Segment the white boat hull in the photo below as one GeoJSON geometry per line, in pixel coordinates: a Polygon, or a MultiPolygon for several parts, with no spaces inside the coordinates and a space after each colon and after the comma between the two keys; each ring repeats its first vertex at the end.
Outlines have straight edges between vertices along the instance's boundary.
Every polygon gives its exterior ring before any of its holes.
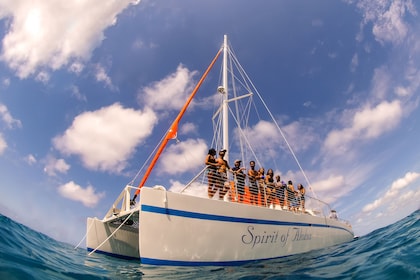
{"type": "MultiPolygon", "coordinates": [[[[327,247],[352,240],[354,236],[350,226],[337,220],[316,216],[242,204],[208,199],[144,187],[141,192],[140,201],[138,232],[133,232],[132,228],[124,225],[96,251],[127,258],[139,258],[141,263],[157,265],[237,265],[251,261],[277,258],[327,247]]],[[[97,219],[88,218],[87,250],[96,249],[117,228],[97,219]]]]}
{"type": "Polygon", "coordinates": [[[88,251],[91,251],[97,248],[96,252],[127,259],[140,259],[139,250],[139,245],[138,238],[139,234],[138,229],[128,226],[124,226],[116,231],[118,224],[117,225],[94,218],[87,218],[87,227],[88,231],[86,239],[86,243],[88,251]],[[110,237],[114,231],[116,232],[110,237]]]}

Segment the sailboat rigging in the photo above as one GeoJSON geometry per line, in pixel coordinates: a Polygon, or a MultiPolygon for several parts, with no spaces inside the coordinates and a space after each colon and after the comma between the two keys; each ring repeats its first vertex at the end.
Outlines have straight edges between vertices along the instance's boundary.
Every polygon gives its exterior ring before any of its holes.
{"type": "Polygon", "coordinates": [[[139,184],[131,202],[131,204],[134,204],[137,197],[149,176],[154,167],[162,152],[165,148],[169,140],[175,139],[177,134],[179,121],[180,121],[195,95],[211,69],[217,60],[221,53],[221,49],[220,49],[208,67],[192,92],[187,101],[172,124],[167,132],[165,137],[163,141],[159,147],[146,172],[139,184]]]}

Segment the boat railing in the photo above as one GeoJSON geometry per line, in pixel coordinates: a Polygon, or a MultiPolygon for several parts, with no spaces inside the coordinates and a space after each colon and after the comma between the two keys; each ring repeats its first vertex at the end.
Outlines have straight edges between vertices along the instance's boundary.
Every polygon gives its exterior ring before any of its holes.
{"type": "MultiPolygon", "coordinates": [[[[185,186],[181,191],[183,194],[188,188],[188,194],[222,200],[235,203],[241,203],[261,207],[265,207],[285,211],[290,211],[299,214],[306,214],[310,215],[330,218],[331,208],[328,203],[316,198],[306,195],[302,196],[297,190],[292,193],[278,187],[268,186],[262,182],[257,182],[257,186],[259,191],[257,195],[252,200],[252,195],[250,187],[250,182],[247,176],[243,176],[244,183],[243,192],[238,186],[238,182],[242,179],[231,173],[225,174],[221,174],[214,170],[208,168],[204,168],[189,182],[185,186]],[[196,194],[198,190],[201,194],[196,194]]],[[[341,221],[347,223],[346,221],[341,221]]]]}
{"type": "MultiPolygon", "coordinates": [[[[304,214],[335,219],[343,223],[351,225],[349,222],[338,218],[336,212],[332,210],[328,203],[308,195],[301,196],[299,192],[294,192],[293,195],[285,189],[276,188],[268,186],[261,182],[256,182],[259,190],[253,202],[251,198],[250,182],[247,176],[243,176],[244,182],[243,192],[238,189],[238,182],[239,178],[230,172],[224,176],[215,171],[208,168],[203,168],[195,177],[190,180],[180,192],[196,196],[207,197],[210,199],[215,199],[223,200],[227,202],[238,203],[274,209],[282,211],[289,211],[298,214],[304,214]]],[[[131,199],[138,186],[127,185],[114,202],[104,218],[104,220],[112,220],[130,213],[135,210],[138,205],[133,205],[131,199]]]]}

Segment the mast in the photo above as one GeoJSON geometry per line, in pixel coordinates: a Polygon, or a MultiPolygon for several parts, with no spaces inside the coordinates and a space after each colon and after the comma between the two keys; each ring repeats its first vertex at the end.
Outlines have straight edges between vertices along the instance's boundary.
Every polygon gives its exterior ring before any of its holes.
{"type": "Polygon", "coordinates": [[[227,35],[224,35],[223,54],[223,86],[223,93],[222,91],[223,97],[222,111],[223,121],[223,146],[222,148],[227,150],[225,157],[225,161],[226,159],[229,163],[229,134],[228,111],[228,77],[227,68],[228,60],[227,62],[228,56],[228,46],[227,35]]]}
{"type": "Polygon", "coordinates": [[[137,197],[148,178],[155,165],[161,154],[165,148],[169,140],[176,138],[177,134],[178,125],[185,112],[195,95],[198,90],[210,71],[217,60],[221,53],[221,49],[220,49],[204,73],[181,110],[176,118],[166,133],[164,139],[158,149],[150,164],[147,169],[142,179],[137,188],[132,200],[132,204],[137,197]]]}

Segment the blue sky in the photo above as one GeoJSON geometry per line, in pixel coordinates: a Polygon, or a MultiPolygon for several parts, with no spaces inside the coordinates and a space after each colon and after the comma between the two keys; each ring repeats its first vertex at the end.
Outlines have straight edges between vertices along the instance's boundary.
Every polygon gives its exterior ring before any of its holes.
{"type": "MultiPolygon", "coordinates": [[[[414,1],[335,0],[325,1],[195,1],[191,0],[179,1],[39,1],[0,1],[0,30],[1,42],[0,65],[0,213],[58,240],[76,244],[84,236],[86,217],[95,216],[102,218],[123,187],[131,180],[170,124],[193,87],[222,44],[223,35],[227,33],[238,58],[280,122],[318,196],[325,200],[353,225],[356,234],[361,235],[399,220],[419,208],[420,194],[419,98],[420,84],[420,5],[414,1]]],[[[147,185],[161,184],[168,188],[180,186],[180,181],[203,167],[203,160],[211,141],[208,133],[192,121],[204,122],[203,108],[195,106],[187,113],[179,132],[181,143],[169,146],[147,185]]],[[[279,170],[285,176],[291,176],[297,172],[292,165],[289,169],[279,170]]],[[[210,82],[203,85],[202,94],[215,91],[210,82]]],[[[260,137],[269,133],[259,128],[260,137]]]]}

